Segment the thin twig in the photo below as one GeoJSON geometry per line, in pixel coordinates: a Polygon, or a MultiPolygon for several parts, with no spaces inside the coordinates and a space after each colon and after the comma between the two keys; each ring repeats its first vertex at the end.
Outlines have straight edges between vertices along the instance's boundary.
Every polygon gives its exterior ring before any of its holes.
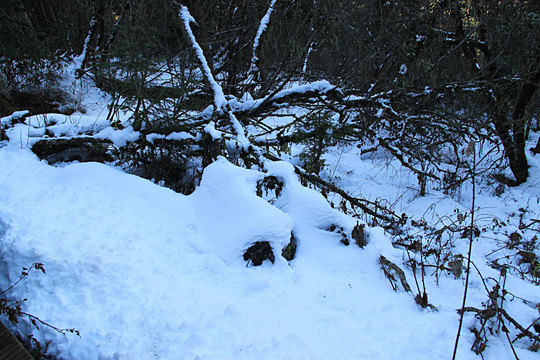
{"type": "Polygon", "coordinates": [[[469,243],[467,265],[467,272],[464,292],[459,322],[455,343],[454,347],[452,360],[456,359],[458,345],[463,322],[468,288],[470,276],[471,260],[472,248],[474,232],[475,199],[476,199],[475,193],[476,187],[475,175],[474,173],[476,165],[476,152],[474,148],[474,143],[469,143],[469,147],[472,145],[473,166],[471,174],[472,182],[472,196],[471,215],[471,219],[469,237],[469,243]]]}
{"type": "Polygon", "coordinates": [[[526,329],[521,325],[514,319],[503,309],[499,309],[500,313],[508,320],[519,330],[523,332],[517,336],[518,339],[523,337],[526,336],[532,339],[540,342],[540,337],[536,335],[533,334],[533,333],[526,329]]]}
{"type": "Polygon", "coordinates": [[[509,331],[504,331],[509,343],[509,344],[516,359],[517,360],[519,360],[519,357],[518,357],[512,342],[510,339],[508,332],[509,331]]]}

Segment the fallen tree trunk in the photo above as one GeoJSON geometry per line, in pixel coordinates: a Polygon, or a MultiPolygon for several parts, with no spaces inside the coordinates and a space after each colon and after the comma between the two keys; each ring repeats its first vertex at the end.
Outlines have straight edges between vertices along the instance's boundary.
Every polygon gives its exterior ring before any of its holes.
{"type": "Polygon", "coordinates": [[[71,161],[88,162],[94,161],[99,162],[109,162],[114,160],[109,148],[113,145],[112,141],[92,138],[88,137],[82,138],[41,140],[32,146],[32,150],[40,159],[45,160],[50,164],[62,162],[73,162],[71,161]]]}

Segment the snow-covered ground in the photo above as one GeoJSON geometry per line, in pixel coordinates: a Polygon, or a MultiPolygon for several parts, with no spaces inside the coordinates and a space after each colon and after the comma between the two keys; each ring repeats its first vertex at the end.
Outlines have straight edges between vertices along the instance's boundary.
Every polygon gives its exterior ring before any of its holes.
{"type": "MultiPolygon", "coordinates": [[[[22,309],[57,327],[77,329],[81,334],[60,334],[43,325],[39,331],[23,320],[15,331],[32,332],[43,344],[52,339],[49,350],[61,359],[386,359],[449,359],[452,355],[459,319],[456,309],[461,307],[464,279],[442,274],[438,282],[429,274],[425,281],[430,302],[436,309],[421,309],[411,293],[393,291],[378,262],[380,254],[406,269],[404,251],[393,248],[389,236],[379,227],[367,228],[369,243],[365,248],[340,244],[341,235],[326,230],[336,224],[351,232],[357,220],[337,212],[318,192],[300,186],[292,167],[285,162],[268,164],[267,173],[242,169],[221,158],[205,170],[201,185],[191,196],[182,195],[107,165],[95,163],[71,163],[57,168],[39,160],[28,148],[41,125],[30,127],[20,124],[10,131],[10,141],[0,148],[0,290],[18,280],[23,267],[42,262],[47,272],[34,271],[6,294],[14,299],[27,299],[22,309]],[[255,241],[269,241],[276,253],[275,264],[265,261],[261,267],[247,266],[241,255],[255,241]],[[285,181],[283,193],[272,205],[256,195],[256,182],[269,174],[285,181]],[[298,243],[296,258],[288,262],[278,254],[290,240],[292,231],[298,243]]],[[[458,201],[433,189],[424,197],[417,197],[416,178],[387,159],[359,156],[357,148],[335,148],[327,155],[327,176],[355,195],[371,199],[386,199],[399,212],[403,211],[418,219],[435,219],[470,210],[471,190],[465,185],[458,201]]],[[[521,207],[527,207],[532,219],[540,215],[540,160],[531,157],[531,181],[517,188],[509,189],[499,197],[494,197],[486,184],[477,192],[478,216],[481,227],[496,218],[505,221],[521,207]]],[[[105,100],[94,97],[88,113],[64,118],[51,115],[59,135],[72,136],[94,126],[93,131],[120,141],[134,135],[129,129],[119,135],[103,123],[105,100]]],[[[499,279],[499,272],[487,266],[486,257],[502,239],[475,241],[472,257],[485,279],[499,279]]],[[[511,275],[506,281],[507,290],[536,304],[540,303],[539,287],[511,275]]],[[[526,327],[539,315],[535,307],[516,298],[504,304],[510,313],[526,327]]],[[[505,336],[492,336],[482,356],[486,359],[515,359],[505,336]]],[[[472,315],[466,316],[457,359],[478,359],[470,349],[475,337],[468,329],[476,321],[472,315]]],[[[467,304],[479,307],[489,298],[479,277],[473,270],[467,304]]],[[[519,359],[538,359],[538,353],[528,351],[526,341],[513,343],[519,359]]],[[[467,239],[455,239],[454,253],[467,253],[467,239]]],[[[415,286],[411,271],[406,272],[410,285],[415,286]]]]}

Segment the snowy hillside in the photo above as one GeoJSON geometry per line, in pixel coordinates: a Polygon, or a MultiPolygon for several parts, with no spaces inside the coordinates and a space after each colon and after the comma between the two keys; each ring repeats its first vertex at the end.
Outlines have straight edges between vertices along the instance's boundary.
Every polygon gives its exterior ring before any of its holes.
{"type": "Polygon", "coordinates": [[[308,360],[460,360],[539,359],[540,343],[540,9],[537,1],[359,1],[309,0],[170,1],[166,0],[48,1],[0,0],[0,296],[0,319],[36,359],[89,360],[308,360]]]}
{"type": "Polygon", "coordinates": [[[77,328],[82,336],[60,336],[45,329],[44,340],[54,335],[53,349],[66,359],[254,359],[318,358],[324,359],[377,358],[445,358],[452,349],[459,295],[438,312],[422,311],[410,296],[393,292],[379,268],[377,257],[382,252],[399,260],[399,253],[392,250],[381,230],[373,229],[369,247],[362,249],[340,245],[338,237],[317,227],[316,217],[331,219],[337,215],[323,207],[316,193],[309,193],[296,204],[286,204],[293,212],[290,216],[256,197],[253,185],[255,174],[221,161],[211,167],[196,193],[187,197],[103,165],[91,163],[54,168],[40,162],[27,151],[7,146],[1,150],[2,182],[1,219],[7,227],[2,244],[3,271],[12,281],[18,278],[21,267],[37,262],[45,264],[46,274],[35,273],[12,291],[14,296],[29,298],[25,310],[61,328],[77,328]],[[272,265],[268,261],[260,268],[246,267],[240,252],[250,240],[267,239],[281,246],[287,242],[294,217],[299,245],[297,257],[289,266],[281,257],[272,265]]]}
{"type": "MultiPolygon", "coordinates": [[[[0,288],[5,289],[18,280],[22,268],[38,262],[44,265],[46,274],[35,270],[6,294],[12,299],[25,299],[23,310],[60,329],[76,329],[80,334],[60,333],[38,323],[39,330],[23,318],[14,331],[33,334],[43,344],[50,340],[49,353],[63,359],[450,359],[457,331],[465,278],[444,273],[437,281],[429,270],[425,280],[431,306],[423,309],[415,302],[413,292],[395,291],[381,269],[380,255],[405,269],[409,284],[415,289],[413,273],[404,266],[407,254],[392,245],[390,237],[381,227],[366,227],[368,246],[343,245],[335,227],[349,234],[358,221],[333,209],[320,193],[301,186],[292,166],[285,162],[268,162],[266,173],[239,168],[222,158],[206,168],[199,188],[187,197],[108,165],[76,162],[54,167],[39,159],[27,148],[35,140],[31,126],[19,124],[9,131],[10,140],[0,148],[0,193],[1,246],[0,288]],[[246,262],[241,255],[256,241],[268,241],[274,250],[275,262],[267,260],[258,268],[246,262]],[[278,197],[267,201],[256,195],[258,182],[269,175],[281,179],[285,185],[278,197]],[[296,257],[289,262],[279,254],[293,235],[297,246],[296,257]]],[[[454,208],[466,213],[472,195],[465,186],[460,204],[435,189],[424,197],[416,197],[415,180],[407,171],[380,166],[386,160],[359,156],[357,148],[335,147],[327,156],[331,177],[349,191],[371,199],[386,199],[414,218],[434,219],[454,216],[454,208]]],[[[531,181],[496,198],[485,188],[478,193],[480,226],[496,218],[504,220],[525,204],[533,217],[538,215],[540,184],[534,175],[531,181]]],[[[523,324],[531,324],[538,314],[533,305],[540,302],[540,292],[532,283],[509,275],[505,288],[528,301],[508,297],[505,307],[523,324]]],[[[497,239],[474,242],[473,260],[484,278],[499,279],[499,273],[487,265],[485,256],[496,249],[497,239]]],[[[85,119],[91,119],[97,133],[103,116],[94,97],[94,108],[87,115],[77,114],[53,126],[66,132],[85,128],[85,119]]],[[[504,335],[491,337],[482,357],[486,359],[510,359],[515,358],[504,335]]],[[[469,329],[476,323],[473,314],[467,314],[458,353],[458,359],[478,359],[470,349],[476,339],[469,329]]],[[[480,307],[488,298],[478,272],[472,271],[467,305],[480,307]]],[[[536,359],[538,354],[527,350],[527,341],[513,344],[520,359],[536,359]]],[[[115,131],[102,125],[102,133],[122,142],[133,130],[115,131]]],[[[467,238],[456,240],[454,253],[467,253],[467,238]]],[[[531,170],[538,174],[539,165],[536,161],[531,170]]]]}

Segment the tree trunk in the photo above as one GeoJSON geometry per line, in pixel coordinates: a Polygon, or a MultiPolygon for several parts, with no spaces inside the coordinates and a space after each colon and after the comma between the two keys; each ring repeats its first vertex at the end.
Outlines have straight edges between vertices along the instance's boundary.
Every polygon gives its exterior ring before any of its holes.
{"type": "MultiPolygon", "coordinates": [[[[528,176],[528,164],[526,156],[526,123],[525,114],[526,108],[534,96],[538,88],[540,80],[540,73],[538,71],[526,79],[521,88],[515,103],[514,110],[511,117],[509,115],[509,110],[500,108],[502,103],[496,99],[493,94],[493,89],[487,93],[488,98],[496,112],[493,119],[496,131],[503,145],[510,168],[516,180],[511,185],[518,185],[525,182],[528,176]]],[[[491,58],[490,48],[485,40],[474,44],[469,41],[464,42],[462,46],[462,51],[464,56],[468,61],[473,72],[482,79],[487,80],[497,77],[497,69],[495,63],[491,58]],[[489,77],[486,77],[481,74],[481,68],[476,55],[479,49],[486,58],[487,62],[491,63],[488,68],[489,77]]],[[[463,40],[465,36],[462,14],[458,2],[452,2],[451,12],[456,22],[456,34],[459,40],[463,40]]],[[[478,27],[481,37],[485,38],[485,28],[478,27]]]]}
{"type": "Polygon", "coordinates": [[[76,71],[77,78],[82,76],[90,60],[95,60],[94,57],[105,38],[105,30],[104,19],[106,8],[106,2],[103,0],[95,0],[95,4],[93,8],[93,12],[87,36],[85,42],[82,54],[82,59],[80,67],[76,71]]]}
{"type": "Polygon", "coordinates": [[[513,171],[518,183],[522,183],[525,182],[528,176],[528,165],[526,155],[526,123],[525,114],[526,108],[531,101],[538,90],[540,83],[540,71],[538,71],[526,79],[528,80],[523,83],[519,94],[516,100],[515,106],[512,118],[513,120],[513,127],[514,157],[516,172],[513,171]]]}
{"type": "Polygon", "coordinates": [[[114,41],[118,33],[119,27],[120,22],[122,21],[126,14],[130,10],[131,4],[131,0],[127,0],[124,6],[122,11],[118,17],[116,22],[110,34],[104,44],[100,46],[99,62],[102,62],[108,59],[110,46],[114,41]]]}

